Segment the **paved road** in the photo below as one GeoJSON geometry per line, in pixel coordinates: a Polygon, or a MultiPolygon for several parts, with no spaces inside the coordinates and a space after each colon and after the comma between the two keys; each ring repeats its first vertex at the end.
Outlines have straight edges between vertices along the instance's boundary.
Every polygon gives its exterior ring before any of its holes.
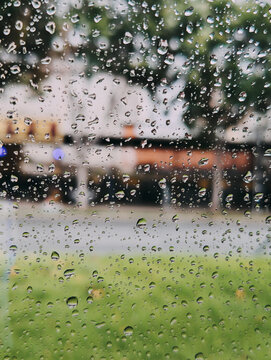
{"type": "Polygon", "coordinates": [[[245,217],[243,213],[232,213],[225,216],[205,214],[203,210],[193,211],[186,209],[180,211],[172,209],[116,207],[110,208],[93,208],[83,211],[59,206],[43,205],[20,205],[18,209],[14,209],[14,204],[3,203],[1,213],[0,250],[6,251],[11,248],[8,252],[16,252],[16,256],[23,256],[30,253],[41,254],[45,252],[50,253],[55,250],[61,254],[70,253],[101,254],[120,253],[145,253],[172,252],[172,255],[182,253],[211,254],[218,253],[222,255],[230,253],[235,254],[240,252],[244,255],[249,255],[256,252],[261,253],[265,251],[263,247],[268,246],[267,239],[269,233],[271,238],[271,225],[265,224],[266,214],[252,214],[251,218],[245,217]],[[140,217],[145,217],[147,224],[142,228],[137,228],[136,223],[140,217]],[[176,214],[180,218],[174,223],[172,217],[176,214]]]}

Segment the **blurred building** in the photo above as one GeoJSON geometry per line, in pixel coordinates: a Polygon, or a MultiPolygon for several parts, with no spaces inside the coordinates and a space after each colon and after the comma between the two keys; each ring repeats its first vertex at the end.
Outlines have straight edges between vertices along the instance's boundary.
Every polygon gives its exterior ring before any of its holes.
{"type": "Polygon", "coordinates": [[[88,79],[78,63],[54,61],[53,71],[35,93],[29,86],[11,85],[0,96],[1,106],[1,121],[0,138],[4,147],[2,165],[2,182],[7,194],[11,192],[13,197],[46,198],[49,191],[56,187],[67,201],[73,199],[85,206],[91,201],[101,202],[116,199],[115,194],[121,191],[120,199],[126,197],[128,201],[146,201],[167,202],[192,204],[195,200],[206,203],[210,201],[214,183],[224,182],[217,187],[229,192],[228,185],[232,180],[219,179],[214,180],[214,171],[217,167],[226,174],[236,171],[244,172],[253,166],[251,149],[242,149],[239,145],[246,143],[256,135],[254,130],[244,131],[252,117],[245,118],[235,129],[229,129],[222,136],[229,143],[239,143],[236,149],[234,147],[219,153],[219,157],[214,151],[202,148],[193,139],[193,134],[182,121],[183,103],[173,103],[177,96],[176,91],[167,87],[161,87],[154,98],[146,89],[129,85],[124,78],[118,77],[103,73],[98,73],[88,79]],[[18,178],[19,186],[10,181],[12,173],[18,178]],[[205,189],[207,195],[198,197],[199,189],[205,189]],[[244,139],[244,134],[252,136],[244,139]]]}

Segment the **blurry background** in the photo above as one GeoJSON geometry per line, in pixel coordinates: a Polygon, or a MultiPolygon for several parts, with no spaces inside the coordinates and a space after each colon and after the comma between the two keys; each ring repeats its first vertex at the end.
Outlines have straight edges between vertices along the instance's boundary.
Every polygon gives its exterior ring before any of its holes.
{"type": "Polygon", "coordinates": [[[85,207],[91,204],[113,204],[117,203],[182,206],[220,208],[269,208],[270,204],[270,96],[270,63],[268,34],[271,27],[269,5],[265,3],[208,1],[177,4],[173,2],[132,1],[69,1],[65,3],[54,1],[22,0],[2,3],[0,24],[1,40],[0,49],[1,109],[1,198],[17,201],[41,201],[48,199],[85,207]]]}
{"type": "Polygon", "coordinates": [[[0,357],[4,359],[181,359],[270,359],[270,261],[271,217],[270,213],[271,125],[271,54],[270,50],[271,18],[270,1],[213,0],[1,0],[0,5],[0,346],[0,357]]]}

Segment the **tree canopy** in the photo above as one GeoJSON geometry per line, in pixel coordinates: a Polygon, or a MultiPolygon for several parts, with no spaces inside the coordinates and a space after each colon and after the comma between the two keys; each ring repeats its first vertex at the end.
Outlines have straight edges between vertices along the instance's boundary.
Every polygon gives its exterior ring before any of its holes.
{"type": "Polygon", "coordinates": [[[56,34],[57,27],[56,18],[56,6],[53,1],[43,0],[4,0],[0,5],[0,77],[1,87],[11,82],[21,82],[30,83],[35,89],[41,79],[43,74],[43,67],[51,62],[51,53],[56,44],[53,44],[53,38],[56,34]]]}
{"type": "Polygon", "coordinates": [[[165,113],[172,105],[184,108],[184,119],[190,127],[196,126],[201,128],[204,139],[212,142],[217,128],[234,124],[249,111],[267,111],[271,103],[270,52],[271,10],[268,4],[261,2],[238,3],[225,0],[180,1],[168,0],[119,0],[115,1],[99,0],[81,0],[68,2],[65,9],[59,10],[60,3],[46,0],[16,0],[4,2],[1,6],[0,31],[3,35],[0,44],[0,72],[2,86],[11,81],[30,81],[34,87],[46,72],[46,67],[50,62],[52,53],[58,50],[58,39],[65,43],[62,54],[71,53],[86,62],[86,75],[90,76],[98,71],[106,71],[116,75],[125,76],[130,84],[139,84],[154,93],[163,86],[163,90],[165,113]],[[167,86],[179,87],[180,91],[174,100],[167,101],[167,86]]]}
{"type": "Polygon", "coordinates": [[[88,74],[99,69],[123,75],[133,84],[140,84],[155,92],[160,85],[175,85],[179,79],[183,79],[184,86],[175,100],[184,100],[179,106],[185,106],[184,120],[191,126],[198,125],[200,120],[205,138],[211,142],[214,137],[214,131],[218,126],[225,127],[236,122],[248,111],[266,111],[270,104],[270,42],[267,35],[271,29],[269,4],[259,3],[246,3],[237,5],[233,2],[221,0],[195,2],[155,1],[151,0],[143,1],[129,0],[120,2],[82,1],[77,8],[73,8],[71,17],[74,30],[80,34],[81,40],[77,50],[87,61],[89,65],[88,74]]]}

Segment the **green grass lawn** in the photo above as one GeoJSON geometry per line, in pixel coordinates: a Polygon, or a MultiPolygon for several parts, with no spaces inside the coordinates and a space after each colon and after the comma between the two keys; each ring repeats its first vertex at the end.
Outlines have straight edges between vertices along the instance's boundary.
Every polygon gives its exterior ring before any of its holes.
{"type": "Polygon", "coordinates": [[[271,353],[271,286],[271,267],[268,258],[243,259],[239,258],[217,259],[207,257],[155,256],[138,257],[116,256],[110,258],[88,257],[60,258],[53,261],[49,255],[36,259],[18,260],[12,270],[9,279],[9,300],[8,317],[1,311],[6,327],[1,333],[0,358],[11,359],[187,359],[271,359],[271,353]]]}

